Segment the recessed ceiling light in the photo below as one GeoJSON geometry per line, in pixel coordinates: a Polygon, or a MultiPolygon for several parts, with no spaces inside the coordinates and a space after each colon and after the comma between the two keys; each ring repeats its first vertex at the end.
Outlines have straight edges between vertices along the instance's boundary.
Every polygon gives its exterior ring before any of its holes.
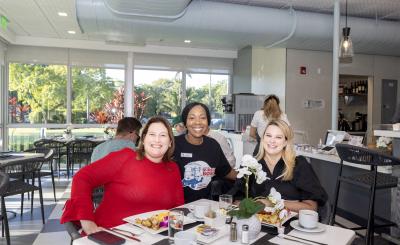
{"type": "Polygon", "coordinates": [[[62,17],[66,17],[69,15],[67,13],[63,12],[58,12],[58,15],[62,17]]]}
{"type": "Polygon", "coordinates": [[[185,43],[191,43],[191,40],[184,40],[185,43]]]}
{"type": "Polygon", "coordinates": [[[72,30],[68,31],[69,34],[76,34],[76,32],[72,30]]]}

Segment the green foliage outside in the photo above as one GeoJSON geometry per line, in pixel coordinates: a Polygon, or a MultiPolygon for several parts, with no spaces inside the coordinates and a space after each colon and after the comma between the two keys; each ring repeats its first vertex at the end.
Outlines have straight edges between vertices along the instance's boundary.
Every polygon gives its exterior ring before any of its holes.
{"type": "Polygon", "coordinates": [[[44,65],[22,64],[13,63],[9,67],[9,88],[10,94],[9,103],[10,123],[20,122],[41,123],[65,123],[66,113],[66,97],[67,71],[66,66],[56,65],[44,65]],[[29,113],[29,120],[25,117],[29,113]]]}
{"type": "MultiPolygon", "coordinates": [[[[9,67],[9,111],[11,123],[66,123],[67,85],[67,67],[63,65],[45,65],[12,63],[9,67]]],[[[72,69],[72,123],[82,124],[99,122],[91,120],[90,114],[106,110],[105,105],[115,103],[116,90],[123,86],[123,81],[115,80],[107,76],[105,68],[94,68],[78,67],[72,69]]],[[[144,117],[148,118],[154,115],[161,115],[171,118],[179,116],[182,108],[181,103],[181,78],[166,79],[162,78],[151,83],[136,86],[135,93],[140,94],[144,92],[145,97],[150,97],[145,107],[144,117]]],[[[186,91],[187,103],[197,101],[208,105],[213,117],[221,118],[223,110],[220,99],[222,95],[226,94],[226,87],[227,81],[220,81],[211,85],[211,92],[208,85],[197,88],[190,87],[186,91]]]]}
{"type": "Polygon", "coordinates": [[[106,72],[104,68],[80,68],[72,68],[72,89],[73,93],[72,97],[72,123],[84,124],[89,123],[97,123],[89,120],[91,112],[101,111],[104,105],[113,99],[115,90],[122,86],[123,86],[123,81],[114,80],[106,76],[106,72]]]}

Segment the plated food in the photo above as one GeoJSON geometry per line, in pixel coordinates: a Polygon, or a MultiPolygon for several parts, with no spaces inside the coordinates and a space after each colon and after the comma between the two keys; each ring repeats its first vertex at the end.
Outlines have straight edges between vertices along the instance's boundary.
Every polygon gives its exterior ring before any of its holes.
{"type": "Polygon", "coordinates": [[[289,211],[288,209],[285,216],[284,214],[281,220],[280,216],[281,215],[279,215],[282,210],[277,211],[273,212],[268,212],[264,210],[257,214],[257,216],[263,224],[264,223],[275,225],[278,225],[289,216],[289,211]]]}
{"type": "Polygon", "coordinates": [[[147,218],[139,218],[141,217],[135,218],[135,224],[144,226],[145,227],[155,230],[159,230],[162,227],[167,227],[168,225],[168,216],[169,212],[168,211],[164,211],[164,212],[157,213],[152,215],[147,218]]]}

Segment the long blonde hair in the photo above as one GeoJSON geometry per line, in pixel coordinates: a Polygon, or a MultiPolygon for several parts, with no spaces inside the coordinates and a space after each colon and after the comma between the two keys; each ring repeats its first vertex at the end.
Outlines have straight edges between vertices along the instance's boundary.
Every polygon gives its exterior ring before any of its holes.
{"type": "Polygon", "coordinates": [[[264,100],[263,110],[265,119],[271,120],[275,119],[279,119],[282,113],[282,112],[279,105],[280,103],[279,98],[275,95],[271,94],[273,95],[266,96],[268,97],[264,100]]]}
{"type": "Polygon", "coordinates": [[[262,137],[258,152],[256,156],[256,158],[258,161],[264,158],[265,154],[265,151],[263,143],[262,143],[265,136],[265,132],[268,127],[272,125],[276,126],[281,129],[284,135],[287,142],[287,145],[283,148],[282,157],[285,164],[285,168],[283,174],[283,180],[287,181],[292,179],[293,177],[293,170],[295,165],[295,161],[296,155],[293,144],[294,134],[292,128],[284,121],[280,119],[277,119],[270,121],[267,125],[262,137]]]}

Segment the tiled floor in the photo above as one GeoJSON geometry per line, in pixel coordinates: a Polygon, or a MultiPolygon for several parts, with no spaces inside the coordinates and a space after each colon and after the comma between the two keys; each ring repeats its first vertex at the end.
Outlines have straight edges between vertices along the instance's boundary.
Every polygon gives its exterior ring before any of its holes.
{"type": "MultiPolygon", "coordinates": [[[[53,242],[57,240],[57,244],[69,244],[70,240],[68,235],[59,221],[63,204],[69,196],[69,190],[68,186],[70,181],[63,177],[59,178],[55,177],[57,202],[57,206],[54,201],[52,186],[50,178],[45,178],[43,181],[43,193],[46,224],[43,226],[42,224],[39,199],[38,198],[38,194],[35,193],[34,207],[33,214],[30,213],[30,202],[25,194],[24,209],[23,216],[20,215],[20,195],[18,195],[6,198],[6,206],[8,211],[13,211],[17,213],[16,217],[9,220],[11,240],[11,245],[44,244],[56,244],[53,242]]],[[[0,244],[6,244],[5,238],[0,238],[0,244]]]]}
{"type": "MultiPolygon", "coordinates": [[[[70,244],[70,237],[59,222],[64,204],[70,195],[70,191],[69,187],[70,181],[63,177],[61,178],[56,178],[57,194],[57,206],[54,202],[51,182],[50,179],[46,179],[44,185],[44,199],[46,223],[43,227],[41,220],[39,200],[37,202],[35,198],[33,215],[30,214],[30,201],[26,200],[26,205],[22,219],[19,213],[20,211],[20,196],[11,197],[6,199],[7,210],[15,211],[17,212],[17,216],[9,221],[10,222],[11,242],[14,245],[25,245],[29,244],[42,245],[51,245],[55,244],[60,245],[66,245],[70,244]]],[[[382,245],[394,244],[380,238],[375,240],[375,244],[382,245]]],[[[364,244],[362,239],[356,238],[352,245],[359,245],[364,244]]],[[[0,238],[0,244],[6,244],[5,238],[0,238]]]]}

